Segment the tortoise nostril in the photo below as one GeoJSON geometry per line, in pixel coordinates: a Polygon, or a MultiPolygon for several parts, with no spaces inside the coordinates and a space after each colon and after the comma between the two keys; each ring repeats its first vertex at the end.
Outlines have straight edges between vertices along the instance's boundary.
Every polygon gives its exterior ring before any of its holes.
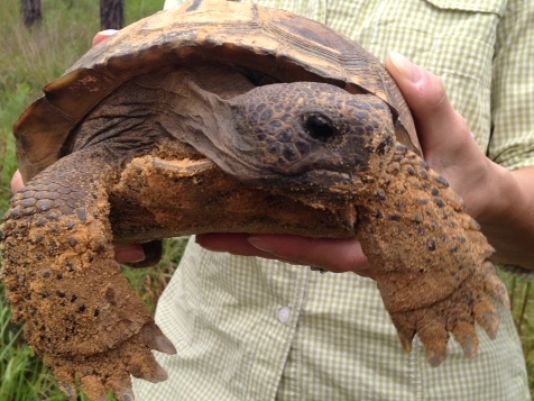
{"type": "Polygon", "coordinates": [[[319,114],[313,114],[306,117],[303,125],[305,130],[311,137],[320,141],[325,142],[337,134],[337,130],[336,129],[329,118],[323,115],[319,114]]]}

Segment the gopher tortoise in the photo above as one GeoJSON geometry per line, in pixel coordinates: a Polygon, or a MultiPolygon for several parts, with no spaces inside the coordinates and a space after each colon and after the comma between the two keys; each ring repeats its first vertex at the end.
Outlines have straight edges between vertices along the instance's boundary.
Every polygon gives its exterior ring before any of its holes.
{"type": "Polygon", "coordinates": [[[192,0],[177,10],[161,12],[137,22],[90,50],[60,78],[44,87],[44,95],[27,109],[15,126],[18,156],[26,187],[14,195],[3,229],[3,277],[15,321],[24,322],[25,339],[47,363],[66,392],[74,397],[78,384],[91,400],[104,400],[110,390],[122,400],[132,399],[130,375],[157,382],[167,377],[150,351],[176,352],[122,274],[111,243],[151,243],[165,237],[206,232],[282,233],[338,238],[358,236],[369,261],[370,269],[405,349],[409,351],[416,333],[425,346],[429,362],[436,366],[444,359],[450,333],[469,357],[476,355],[478,343],[476,323],[494,338],[499,322],[496,305],[507,303],[506,291],[488,259],[493,251],[474,220],[462,211],[462,202],[445,181],[424,162],[409,110],[395,84],[379,62],[358,45],[318,23],[288,12],[247,4],[209,0],[192,0]]]}

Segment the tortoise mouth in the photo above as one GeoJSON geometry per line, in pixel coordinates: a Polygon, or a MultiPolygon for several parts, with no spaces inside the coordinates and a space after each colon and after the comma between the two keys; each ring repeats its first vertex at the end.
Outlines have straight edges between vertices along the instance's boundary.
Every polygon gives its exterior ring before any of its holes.
{"type": "Polygon", "coordinates": [[[325,202],[334,204],[339,202],[343,203],[354,198],[363,182],[359,177],[345,172],[325,169],[316,169],[302,173],[293,175],[278,175],[271,177],[261,178],[250,184],[260,189],[304,200],[306,203],[310,200],[318,203],[325,202]]]}
{"type": "Polygon", "coordinates": [[[150,161],[156,169],[167,176],[179,176],[185,179],[193,179],[198,178],[200,182],[203,176],[215,170],[226,176],[230,179],[241,184],[243,190],[260,191],[296,200],[306,205],[315,207],[320,204],[326,207],[344,205],[355,198],[361,188],[365,186],[360,176],[350,174],[346,172],[320,168],[293,175],[283,175],[279,173],[272,174],[257,175],[246,177],[241,174],[232,174],[208,158],[202,157],[191,159],[187,158],[179,159],[164,159],[156,158],[150,161]]]}
{"type": "Polygon", "coordinates": [[[227,172],[210,159],[202,157],[193,159],[186,158],[169,160],[167,159],[156,159],[153,161],[154,165],[158,170],[173,174],[178,173],[184,177],[200,175],[212,169],[218,169],[247,186],[268,191],[299,193],[314,193],[320,198],[328,197],[333,198],[346,197],[341,195],[347,193],[347,187],[353,187],[361,183],[360,179],[345,172],[326,169],[316,169],[299,174],[289,175],[274,174],[270,176],[256,177],[248,179],[227,172]],[[338,191],[343,188],[342,192],[338,191]]]}

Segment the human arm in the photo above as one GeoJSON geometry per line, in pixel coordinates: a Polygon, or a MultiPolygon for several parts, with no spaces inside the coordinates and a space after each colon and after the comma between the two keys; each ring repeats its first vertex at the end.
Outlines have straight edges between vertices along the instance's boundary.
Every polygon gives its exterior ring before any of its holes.
{"type": "Polygon", "coordinates": [[[483,232],[496,250],[492,260],[502,263],[516,265],[534,271],[534,167],[526,167],[510,171],[489,159],[482,151],[471,134],[466,122],[454,109],[448,99],[442,83],[436,76],[418,68],[397,54],[385,62],[412,109],[426,159],[432,167],[446,177],[456,191],[464,199],[466,211],[481,224],[483,232]]]}
{"type": "Polygon", "coordinates": [[[530,271],[534,271],[534,167],[527,167],[503,173],[504,179],[501,185],[500,194],[507,194],[499,201],[500,207],[492,211],[494,214],[480,219],[483,231],[497,251],[492,259],[497,262],[520,267],[530,271]]]}

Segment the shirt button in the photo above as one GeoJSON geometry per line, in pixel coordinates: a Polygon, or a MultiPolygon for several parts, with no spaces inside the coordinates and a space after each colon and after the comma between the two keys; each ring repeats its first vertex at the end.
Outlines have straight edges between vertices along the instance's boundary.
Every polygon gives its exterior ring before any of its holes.
{"type": "Polygon", "coordinates": [[[278,314],[278,319],[281,323],[286,324],[289,320],[291,311],[289,307],[283,307],[279,309],[278,314]]]}

